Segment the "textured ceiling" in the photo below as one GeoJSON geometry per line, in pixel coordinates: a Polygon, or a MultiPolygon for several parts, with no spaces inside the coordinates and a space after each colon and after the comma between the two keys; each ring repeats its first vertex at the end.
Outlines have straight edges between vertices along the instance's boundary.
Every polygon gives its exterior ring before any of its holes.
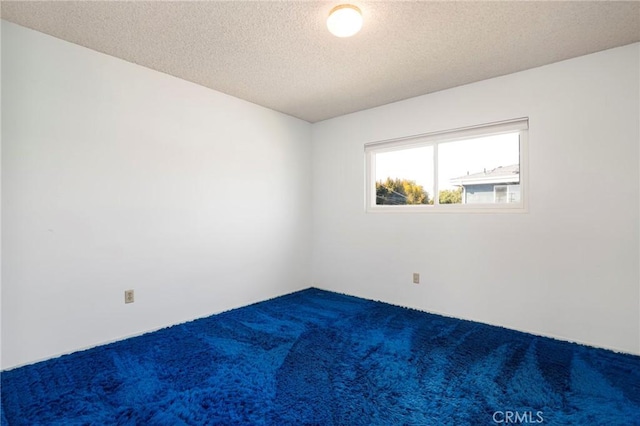
{"type": "Polygon", "coordinates": [[[352,38],[339,39],[327,32],[325,22],[328,13],[339,1],[267,1],[105,2],[95,1],[1,2],[2,19],[135,63],[313,122],[388,103],[635,42],[640,41],[640,2],[511,2],[351,1],[363,11],[364,23],[362,31],[352,38]]]}

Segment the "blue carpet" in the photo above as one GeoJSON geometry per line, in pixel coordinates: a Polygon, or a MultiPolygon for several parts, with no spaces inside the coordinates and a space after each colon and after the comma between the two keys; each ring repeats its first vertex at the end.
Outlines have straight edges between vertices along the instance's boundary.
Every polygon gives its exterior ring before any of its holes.
{"type": "Polygon", "coordinates": [[[17,425],[314,425],[482,425],[516,423],[536,423],[560,425],[609,425],[640,424],[640,357],[582,346],[472,322],[453,319],[314,289],[309,289],[272,300],[110,344],[1,373],[2,424],[17,425]]]}

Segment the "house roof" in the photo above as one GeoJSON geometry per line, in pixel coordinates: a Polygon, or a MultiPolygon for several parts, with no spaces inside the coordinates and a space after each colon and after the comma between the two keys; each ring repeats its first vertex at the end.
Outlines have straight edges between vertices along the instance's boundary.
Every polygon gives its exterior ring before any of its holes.
{"type": "Polygon", "coordinates": [[[327,32],[326,18],[337,1],[4,1],[0,2],[2,19],[137,64],[312,122],[548,64],[640,41],[640,1],[553,1],[531,2],[509,1],[381,1],[355,0],[351,2],[362,10],[364,22],[361,32],[350,38],[340,39],[327,32]]]}
{"type": "Polygon", "coordinates": [[[465,186],[485,184],[510,183],[515,183],[519,182],[519,164],[502,166],[489,170],[485,170],[481,172],[466,175],[451,179],[450,183],[457,186],[465,186]]]}

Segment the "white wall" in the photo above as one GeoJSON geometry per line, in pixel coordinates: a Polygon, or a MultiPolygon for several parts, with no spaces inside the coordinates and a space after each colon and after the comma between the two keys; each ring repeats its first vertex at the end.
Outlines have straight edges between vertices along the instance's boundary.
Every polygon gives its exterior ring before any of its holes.
{"type": "Polygon", "coordinates": [[[2,21],[2,368],[7,368],[199,317],[310,286],[310,124],[292,117],[2,21]],[[136,303],[124,305],[124,289],[135,288],[136,303]]]}
{"type": "Polygon", "coordinates": [[[313,126],[313,276],[317,287],[435,312],[632,353],[640,354],[639,236],[640,44],[636,44],[412,99],[318,123],[313,126]],[[530,193],[528,214],[365,214],[364,209],[364,143],[521,117],[530,117],[529,144],[530,193]],[[421,272],[422,285],[411,284],[412,272],[421,272]],[[558,191],[571,183],[571,191],[558,191]]]}

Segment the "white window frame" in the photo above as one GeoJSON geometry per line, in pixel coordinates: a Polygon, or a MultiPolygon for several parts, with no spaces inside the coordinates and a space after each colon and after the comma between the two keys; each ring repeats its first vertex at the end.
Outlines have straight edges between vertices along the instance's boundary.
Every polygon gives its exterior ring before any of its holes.
{"type": "Polygon", "coordinates": [[[369,142],[364,145],[365,159],[365,211],[372,213],[405,213],[409,212],[432,213],[476,213],[520,213],[527,212],[528,204],[528,117],[450,130],[381,141],[369,142]],[[515,203],[459,204],[439,204],[438,159],[438,145],[449,142],[519,132],[519,170],[520,202],[515,203]],[[376,184],[375,154],[426,146],[433,146],[434,193],[434,205],[376,205],[376,184]]]}

